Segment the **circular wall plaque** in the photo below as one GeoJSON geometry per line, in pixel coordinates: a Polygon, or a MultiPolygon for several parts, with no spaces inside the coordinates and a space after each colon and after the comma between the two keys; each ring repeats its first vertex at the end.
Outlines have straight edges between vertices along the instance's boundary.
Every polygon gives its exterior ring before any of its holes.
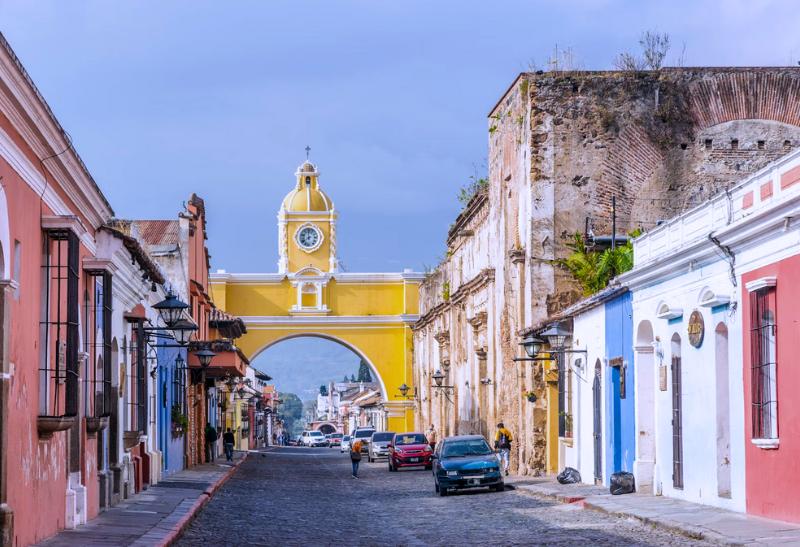
{"type": "Polygon", "coordinates": [[[690,316],[687,329],[689,342],[693,347],[698,348],[702,345],[704,337],[704,323],[702,313],[695,309],[690,316]]]}

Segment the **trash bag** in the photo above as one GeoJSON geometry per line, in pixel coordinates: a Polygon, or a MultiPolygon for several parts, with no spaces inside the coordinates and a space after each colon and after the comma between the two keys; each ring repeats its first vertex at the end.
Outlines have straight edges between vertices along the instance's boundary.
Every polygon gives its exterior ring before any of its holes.
{"type": "Polygon", "coordinates": [[[611,475],[610,488],[610,493],[613,495],[618,495],[631,493],[635,492],[635,479],[633,474],[628,472],[616,472],[611,475]]]}
{"type": "Polygon", "coordinates": [[[570,467],[566,467],[562,472],[557,475],[557,479],[560,484],[572,484],[581,482],[581,476],[578,470],[570,467]]]}

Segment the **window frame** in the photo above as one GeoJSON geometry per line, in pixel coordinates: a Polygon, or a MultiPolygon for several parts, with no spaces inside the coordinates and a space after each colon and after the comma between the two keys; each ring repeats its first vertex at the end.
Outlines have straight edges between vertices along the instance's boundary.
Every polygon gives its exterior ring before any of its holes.
{"type": "Polygon", "coordinates": [[[779,439],[777,383],[778,365],[777,291],[775,282],[757,285],[750,292],[750,339],[751,409],[751,438],[754,443],[767,445],[779,439]]]}

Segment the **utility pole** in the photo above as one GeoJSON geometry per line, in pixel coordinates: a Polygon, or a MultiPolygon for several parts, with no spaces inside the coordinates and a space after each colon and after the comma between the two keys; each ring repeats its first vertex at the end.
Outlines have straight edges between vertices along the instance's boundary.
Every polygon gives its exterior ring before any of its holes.
{"type": "Polygon", "coordinates": [[[611,246],[612,250],[616,248],[616,197],[615,194],[612,198],[612,237],[611,246]]]}

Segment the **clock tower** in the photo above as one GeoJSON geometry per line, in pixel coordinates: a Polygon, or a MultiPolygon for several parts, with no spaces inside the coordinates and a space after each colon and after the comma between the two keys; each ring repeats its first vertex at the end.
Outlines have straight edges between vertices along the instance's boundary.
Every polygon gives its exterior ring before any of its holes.
{"type": "Polygon", "coordinates": [[[332,274],[338,272],[338,262],[336,256],[336,214],[332,200],[319,188],[319,173],[314,165],[309,161],[305,161],[295,173],[296,181],[295,187],[285,196],[278,213],[278,238],[279,256],[278,269],[279,273],[292,276],[300,272],[313,275],[332,274]]]}

